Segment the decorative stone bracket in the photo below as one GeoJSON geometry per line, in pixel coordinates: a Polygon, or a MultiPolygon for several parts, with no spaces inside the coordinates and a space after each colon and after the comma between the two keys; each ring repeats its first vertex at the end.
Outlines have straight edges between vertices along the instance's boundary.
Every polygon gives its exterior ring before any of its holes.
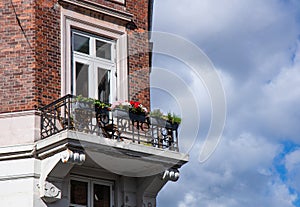
{"type": "Polygon", "coordinates": [[[57,201],[59,199],[61,199],[61,190],[58,188],[53,184],[47,181],[45,181],[44,184],[44,188],[40,188],[41,198],[47,203],[51,203],[57,201]],[[43,193],[43,197],[42,195],[43,193]]]}
{"type": "Polygon", "coordinates": [[[165,170],[165,172],[163,174],[162,179],[165,180],[169,180],[175,182],[179,179],[180,174],[178,169],[170,168],[172,169],[165,170]]]}
{"type": "Polygon", "coordinates": [[[74,165],[75,164],[81,165],[85,160],[86,158],[85,154],[82,152],[76,152],[69,150],[71,149],[66,149],[65,151],[55,154],[54,155],[43,160],[42,159],[41,166],[41,174],[38,187],[39,187],[40,196],[45,202],[49,203],[54,202],[60,199],[61,199],[61,190],[51,182],[47,181],[47,179],[49,176],[62,179],[67,175],[74,165]]]}

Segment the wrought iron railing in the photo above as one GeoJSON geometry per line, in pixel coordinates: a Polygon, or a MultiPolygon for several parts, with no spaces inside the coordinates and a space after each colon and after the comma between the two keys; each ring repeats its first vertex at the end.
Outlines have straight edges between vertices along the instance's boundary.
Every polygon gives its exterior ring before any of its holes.
{"type": "Polygon", "coordinates": [[[64,130],[70,130],[92,134],[107,138],[113,139],[126,142],[132,142],[149,146],[177,151],[178,151],[178,139],[177,126],[171,125],[164,121],[160,120],[156,120],[152,118],[129,113],[128,111],[120,110],[109,111],[107,108],[103,108],[95,107],[95,104],[81,102],[77,100],[75,96],[71,95],[67,95],[42,108],[41,109],[41,138],[43,139],[58,133],[64,130]]]}

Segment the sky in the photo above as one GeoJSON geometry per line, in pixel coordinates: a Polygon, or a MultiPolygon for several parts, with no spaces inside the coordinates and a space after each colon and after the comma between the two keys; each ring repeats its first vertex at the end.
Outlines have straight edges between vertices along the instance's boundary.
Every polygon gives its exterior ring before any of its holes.
{"type": "MultiPolygon", "coordinates": [[[[154,53],[151,83],[152,108],[161,108],[165,111],[173,110],[183,117],[179,140],[181,145],[181,151],[190,155],[190,161],[180,169],[180,179],[176,182],[168,182],[158,195],[158,207],[248,207],[259,206],[285,207],[300,206],[300,46],[300,1],[296,0],[184,0],[156,0],[154,5],[153,32],[164,32],[181,40],[191,47],[197,47],[202,55],[211,61],[211,67],[217,75],[214,80],[216,84],[211,86],[204,75],[196,76],[193,67],[201,59],[187,50],[182,50],[182,55],[190,55],[190,59],[156,53],[154,53]],[[205,161],[199,158],[210,129],[213,123],[214,112],[223,107],[226,119],[215,119],[223,126],[218,144],[212,154],[205,161]],[[157,70],[159,75],[165,71],[175,77],[162,76],[161,84],[157,86],[157,70]],[[169,88],[176,88],[180,81],[184,86],[175,91],[169,88]],[[223,91],[215,89],[217,82],[221,83],[223,91]],[[213,100],[217,93],[220,100],[213,100]],[[222,91],[226,102],[221,100],[222,91]]],[[[204,66],[199,62],[199,68],[204,66]]]]}

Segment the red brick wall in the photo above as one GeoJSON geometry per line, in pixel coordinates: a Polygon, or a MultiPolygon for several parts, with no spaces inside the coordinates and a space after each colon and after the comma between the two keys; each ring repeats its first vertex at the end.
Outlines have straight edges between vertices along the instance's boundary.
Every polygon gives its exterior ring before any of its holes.
{"type": "MultiPolygon", "coordinates": [[[[36,109],[49,103],[59,98],[61,91],[61,66],[60,62],[61,58],[60,37],[60,8],[56,0],[13,0],[14,7],[22,28],[19,25],[10,0],[1,0],[0,3],[0,63],[0,113],[36,109]]],[[[148,107],[150,106],[149,93],[149,62],[148,47],[148,43],[146,35],[139,35],[129,39],[129,50],[131,54],[128,58],[129,72],[129,88],[130,99],[138,100],[148,107]]],[[[121,4],[105,0],[89,0],[91,1],[134,14],[133,21],[138,28],[134,30],[128,30],[129,34],[135,31],[142,33],[148,29],[148,0],[126,0],[125,6],[121,4]]]]}
{"type": "Polygon", "coordinates": [[[130,34],[129,35],[128,41],[129,49],[129,55],[128,59],[129,67],[129,91],[130,99],[132,99],[140,102],[149,109],[150,105],[150,93],[149,89],[150,85],[149,80],[149,62],[148,43],[147,38],[148,40],[148,34],[142,29],[139,29],[130,34]]]}
{"type": "Polygon", "coordinates": [[[126,0],[127,11],[134,15],[133,21],[137,28],[133,30],[128,30],[129,37],[128,41],[129,49],[128,48],[129,54],[128,62],[129,64],[129,93],[130,99],[137,100],[139,101],[149,109],[150,107],[150,97],[149,64],[149,55],[148,32],[148,0],[126,0]]]}
{"type": "Polygon", "coordinates": [[[26,40],[22,31],[18,23],[12,6],[10,0],[0,0],[0,32],[1,36],[0,41],[0,104],[1,102],[0,112],[24,110],[35,108],[36,102],[35,104],[34,73],[35,67],[34,48],[35,44],[34,39],[35,38],[34,31],[35,26],[34,23],[34,4],[29,0],[13,0],[15,6],[15,10],[26,34],[27,40],[26,40]]]}
{"type": "Polygon", "coordinates": [[[36,82],[35,89],[39,107],[50,103],[56,100],[60,97],[61,93],[61,50],[60,45],[61,41],[60,36],[61,36],[60,25],[60,10],[56,0],[36,0],[37,4],[36,5],[36,60],[37,61],[36,68],[36,82]]]}

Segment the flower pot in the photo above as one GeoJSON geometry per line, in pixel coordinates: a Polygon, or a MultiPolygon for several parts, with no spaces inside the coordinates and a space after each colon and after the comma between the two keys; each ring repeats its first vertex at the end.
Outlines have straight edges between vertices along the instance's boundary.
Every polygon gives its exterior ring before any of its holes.
{"type": "Polygon", "coordinates": [[[154,117],[150,117],[150,122],[153,126],[154,125],[165,127],[166,125],[166,120],[161,118],[154,117]]]}
{"type": "Polygon", "coordinates": [[[177,123],[172,123],[168,121],[166,121],[166,128],[174,130],[177,130],[179,126],[179,124],[177,123]]]}
{"type": "Polygon", "coordinates": [[[91,103],[79,101],[77,101],[76,100],[75,105],[74,107],[78,109],[91,109],[92,108],[91,103]]]}
{"type": "Polygon", "coordinates": [[[139,114],[134,113],[130,112],[129,113],[129,118],[133,121],[145,122],[146,121],[146,117],[145,113],[139,114]]]}
{"type": "Polygon", "coordinates": [[[96,117],[98,122],[101,121],[101,123],[106,124],[108,123],[110,119],[109,120],[110,115],[109,117],[109,111],[110,111],[108,107],[105,107],[103,108],[99,106],[95,105],[95,107],[96,117]]]}
{"type": "Polygon", "coordinates": [[[125,119],[129,119],[129,115],[127,110],[117,109],[116,109],[112,111],[113,117],[121,118],[125,119]]]}
{"type": "Polygon", "coordinates": [[[108,107],[104,107],[104,108],[97,105],[95,105],[95,112],[98,114],[109,115],[109,111],[110,111],[108,107]]]}

